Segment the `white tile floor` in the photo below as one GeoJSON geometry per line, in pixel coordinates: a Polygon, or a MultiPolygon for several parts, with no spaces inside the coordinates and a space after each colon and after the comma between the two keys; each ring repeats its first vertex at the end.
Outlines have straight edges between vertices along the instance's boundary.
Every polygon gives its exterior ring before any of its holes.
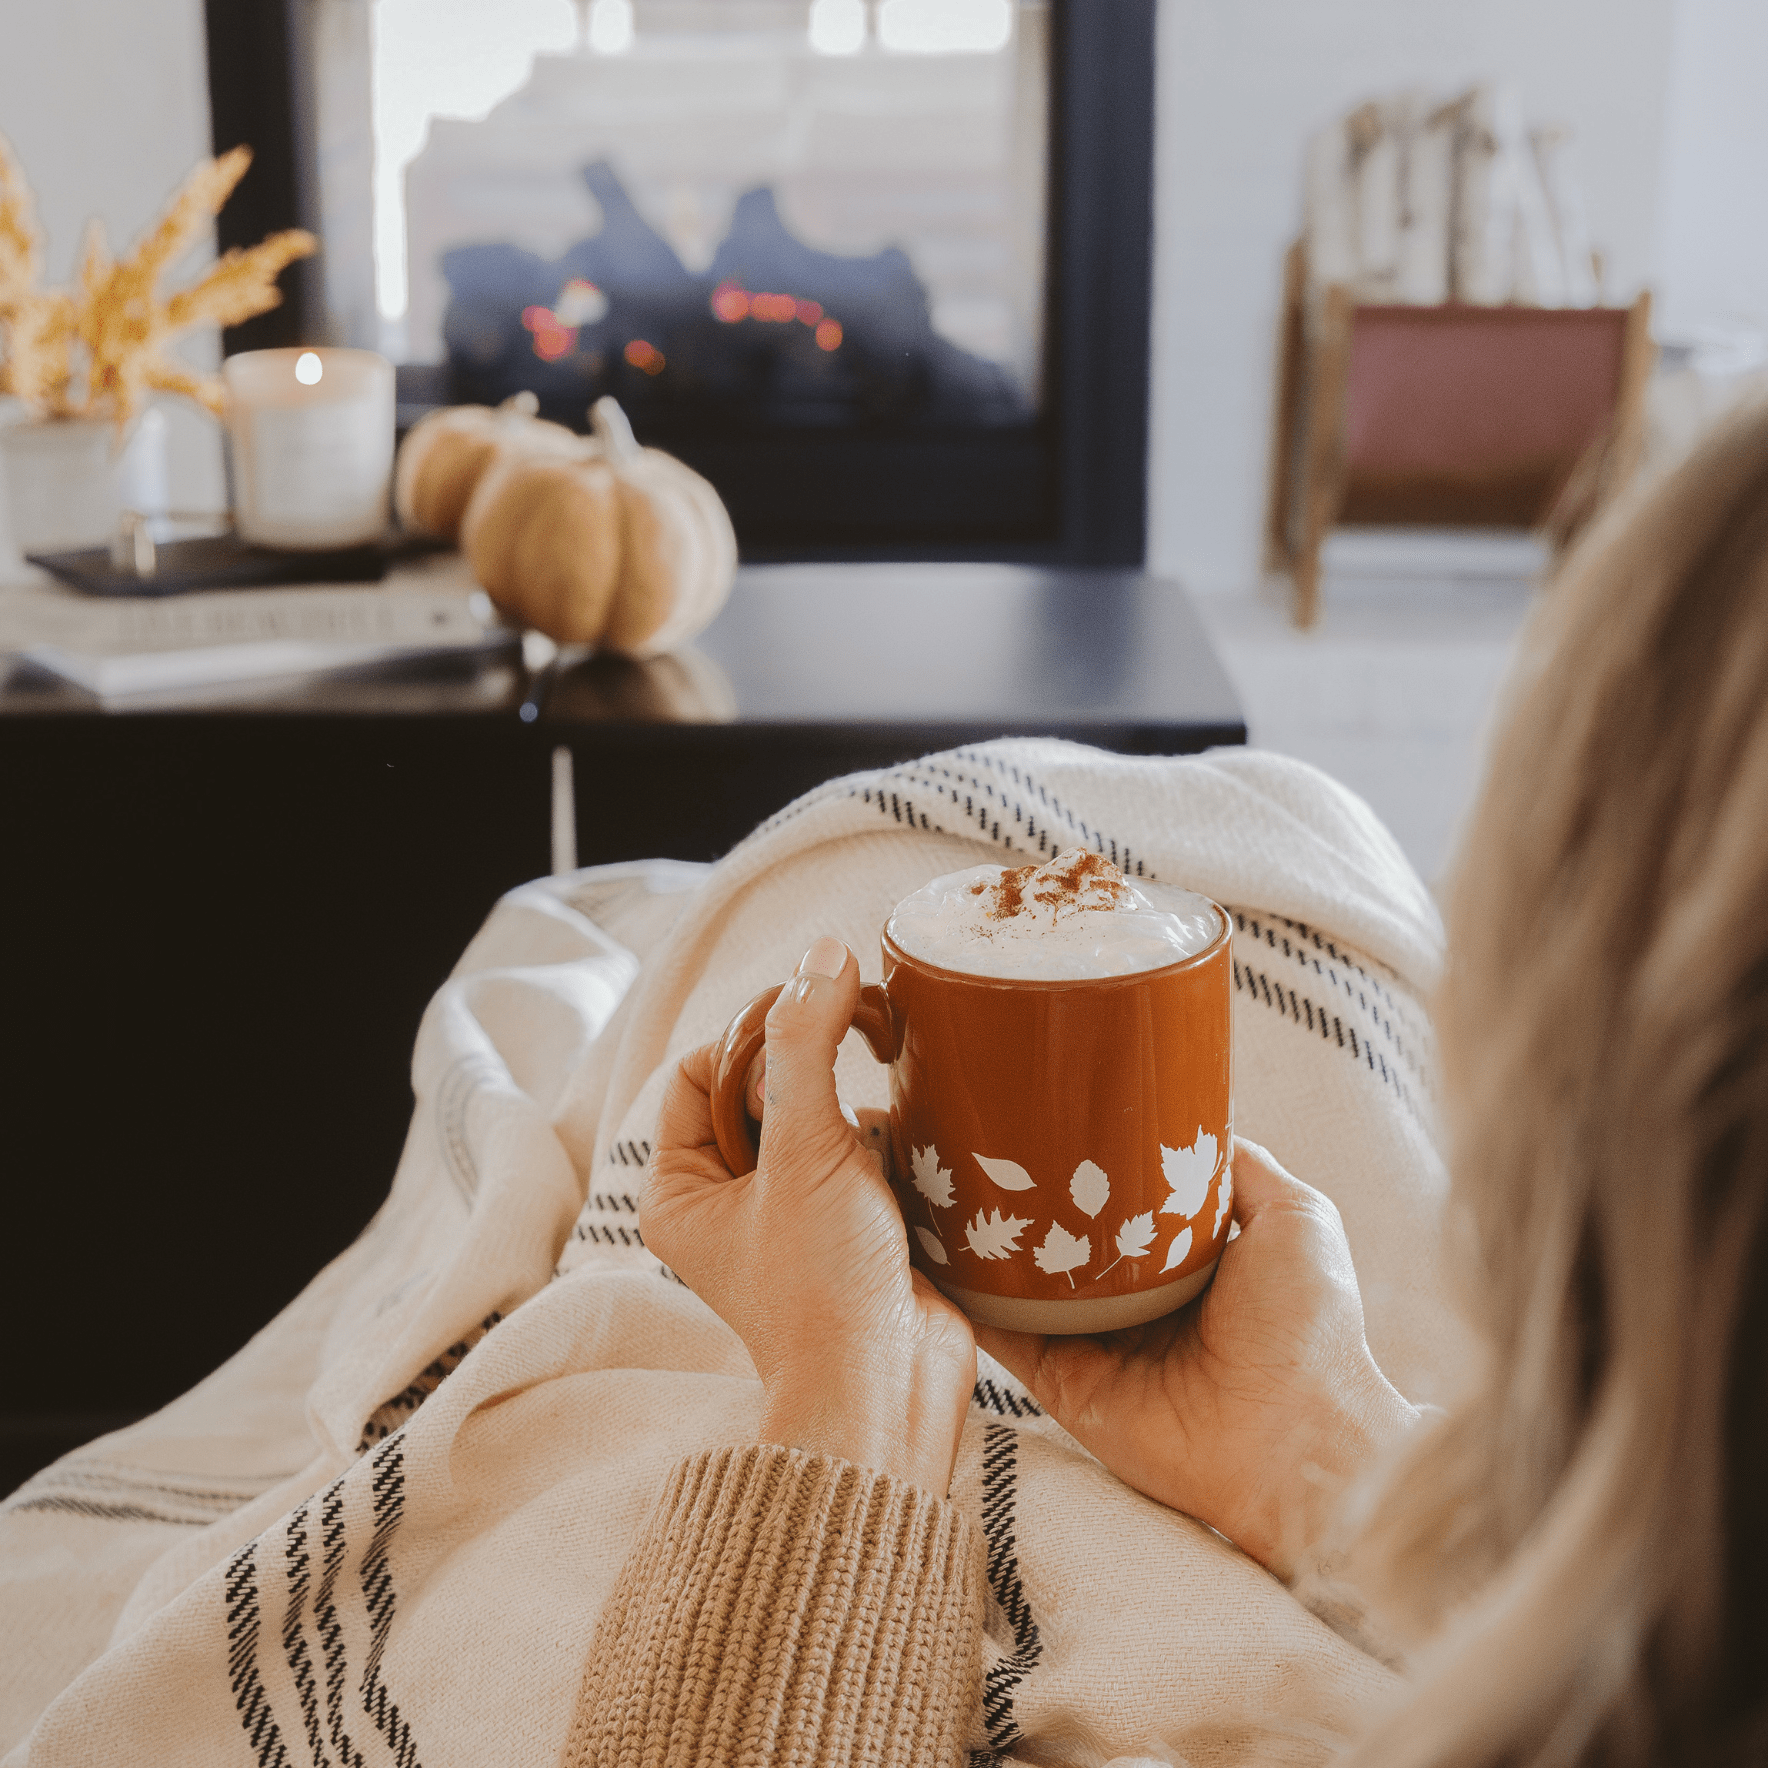
{"type": "Polygon", "coordinates": [[[1285,584],[1237,595],[1199,596],[1196,604],[1243,699],[1252,744],[1300,757],[1330,773],[1363,796],[1386,822],[1428,885],[1444,883],[1459,828],[1477,786],[1490,720],[1520,627],[1533,597],[1532,575],[1537,562],[1525,545],[1423,553],[1372,548],[1363,540],[1327,551],[1320,622],[1308,633],[1289,624],[1285,584]]]}

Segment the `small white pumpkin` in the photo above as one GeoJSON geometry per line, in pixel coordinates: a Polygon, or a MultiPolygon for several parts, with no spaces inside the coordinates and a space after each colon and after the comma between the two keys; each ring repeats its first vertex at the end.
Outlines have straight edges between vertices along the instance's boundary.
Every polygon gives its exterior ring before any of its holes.
{"type": "Polygon", "coordinates": [[[593,442],[579,441],[576,451],[535,455],[513,450],[494,460],[477,485],[461,520],[461,544],[477,580],[504,611],[558,640],[632,656],[653,656],[682,643],[708,625],[728,596],[737,563],[736,541],[726,510],[709,483],[670,454],[639,446],[617,401],[603,397],[592,409],[593,442]]]}
{"type": "Polygon", "coordinates": [[[405,528],[457,541],[461,519],[479,480],[496,460],[512,453],[565,455],[582,451],[584,441],[565,426],[537,418],[538,400],[531,391],[517,393],[497,408],[473,405],[446,408],[426,414],[408,433],[399,450],[394,489],[395,510],[405,528]]]}

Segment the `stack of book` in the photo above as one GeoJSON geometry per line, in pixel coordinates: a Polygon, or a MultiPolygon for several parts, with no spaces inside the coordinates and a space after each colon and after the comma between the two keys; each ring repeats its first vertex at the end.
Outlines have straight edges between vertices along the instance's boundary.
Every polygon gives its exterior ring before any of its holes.
{"type": "Polygon", "coordinates": [[[518,642],[455,553],[403,561],[378,582],[213,590],[149,597],[87,596],[38,572],[0,587],[0,655],[15,654],[105,699],[233,681],[352,668],[425,654],[471,654],[498,650],[518,642]]]}

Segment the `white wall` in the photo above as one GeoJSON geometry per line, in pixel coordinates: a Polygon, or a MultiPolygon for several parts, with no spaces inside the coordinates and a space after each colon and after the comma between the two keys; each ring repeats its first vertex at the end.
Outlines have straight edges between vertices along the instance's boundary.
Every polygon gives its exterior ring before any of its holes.
{"type": "MultiPolygon", "coordinates": [[[[211,146],[202,0],[55,0],[49,4],[9,4],[0,27],[0,131],[10,139],[37,197],[39,216],[48,234],[47,281],[67,280],[85,224],[91,214],[103,218],[114,251],[124,247],[156,219],[168,195],[211,146]]],[[[217,509],[224,503],[219,436],[213,421],[183,400],[166,400],[172,459],[170,493],[174,508],[217,509]]],[[[184,353],[194,364],[211,367],[218,358],[218,338],[196,333],[184,353]]],[[[214,251],[210,239],[167,279],[174,287],[214,251]]]]}
{"type": "Polygon", "coordinates": [[[1762,89],[1768,70],[1768,5],[1762,0],[1680,0],[1675,26],[1664,145],[1659,242],[1660,328],[1666,338],[1686,337],[1710,326],[1744,323],[1768,331],[1768,105],[1762,89]]]}
{"type": "MultiPolygon", "coordinates": [[[[1257,577],[1280,257],[1298,224],[1302,142],[1314,127],[1366,95],[1416,81],[1447,90],[1485,74],[1509,74],[1521,80],[1531,118],[1574,125],[1594,236],[1609,254],[1612,292],[1623,293],[1661,269],[1667,320],[1765,311],[1768,285],[1768,110],[1755,95],[1768,55],[1768,6],[1761,0],[1161,0],[1158,93],[1153,384],[1151,389],[1150,562],[1204,591],[1244,587],[1257,577]]],[[[119,244],[141,229],[209,142],[201,0],[58,0],[8,7],[0,65],[0,122],[32,178],[51,237],[51,276],[65,276],[87,214],[102,213],[119,244]]],[[[220,500],[219,443],[207,419],[172,401],[175,502],[213,508],[220,500]]]]}
{"type": "MultiPolygon", "coordinates": [[[[1299,227],[1302,152],[1311,131],[1368,95],[1413,85],[1449,92],[1488,75],[1518,79],[1530,121],[1571,124],[1594,240],[1608,255],[1608,293],[1625,296],[1649,278],[1654,265],[1660,153],[1675,0],[1160,0],[1157,72],[1156,217],[1150,468],[1150,565],[1206,592],[1246,588],[1258,579],[1281,256],[1299,227]]],[[[1679,0],[1682,5],[1764,10],[1763,0],[1679,0]]]]}

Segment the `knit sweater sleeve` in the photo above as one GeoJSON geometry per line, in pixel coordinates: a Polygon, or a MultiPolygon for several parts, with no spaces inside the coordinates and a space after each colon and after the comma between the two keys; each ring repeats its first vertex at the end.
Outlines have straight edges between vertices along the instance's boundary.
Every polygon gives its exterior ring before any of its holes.
{"type": "Polygon", "coordinates": [[[702,1453],[677,1465],[620,1574],[595,1632],[563,1760],[564,1768],[788,1763],[825,1768],[855,1760],[882,1765],[959,1763],[979,1696],[984,1579],[980,1541],[967,1517],[917,1487],[831,1458],[766,1444],[702,1453]]]}

